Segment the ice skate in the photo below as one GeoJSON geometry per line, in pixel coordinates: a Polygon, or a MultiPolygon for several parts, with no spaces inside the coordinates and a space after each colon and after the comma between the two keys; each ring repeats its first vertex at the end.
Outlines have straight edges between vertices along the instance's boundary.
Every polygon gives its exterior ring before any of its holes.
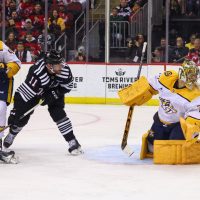
{"type": "Polygon", "coordinates": [[[4,163],[11,164],[17,164],[18,163],[18,159],[19,158],[15,157],[15,152],[13,151],[6,152],[1,150],[0,153],[0,160],[4,162],[4,163]]]}
{"type": "Polygon", "coordinates": [[[82,149],[81,150],[81,146],[76,139],[72,139],[74,140],[69,141],[69,149],[68,150],[71,155],[79,155],[84,153],[82,149]]]}

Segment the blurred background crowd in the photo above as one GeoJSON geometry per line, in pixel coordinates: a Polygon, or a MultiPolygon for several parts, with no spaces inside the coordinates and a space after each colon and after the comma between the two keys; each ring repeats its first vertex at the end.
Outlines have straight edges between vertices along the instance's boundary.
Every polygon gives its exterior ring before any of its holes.
{"type": "MultiPolygon", "coordinates": [[[[1,17],[0,30],[0,35],[5,42],[16,54],[22,62],[32,62],[38,59],[45,52],[45,38],[47,50],[54,49],[62,51],[67,61],[74,61],[83,62],[87,61],[96,62],[105,62],[105,10],[106,0],[48,0],[48,13],[45,13],[45,0],[35,1],[37,0],[5,0],[4,10],[2,0],[0,0],[1,6],[0,19],[1,17]],[[86,42],[86,37],[89,37],[89,44],[87,49],[86,42]],[[45,16],[47,16],[47,20],[45,24],[45,16]],[[86,33],[87,27],[89,31],[86,33]]],[[[156,63],[168,62],[175,63],[182,62],[183,58],[187,57],[199,64],[200,48],[200,36],[199,32],[200,10],[200,0],[169,0],[169,21],[168,40],[166,41],[166,0],[154,0],[152,6],[152,25],[151,30],[152,34],[151,41],[151,62],[156,63]],[[166,48],[168,56],[166,61],[166,48]]],[[[143,43],[147,40],[148,35],[147,24],[149,14],[148,6],[149,0],[110,0],[110,62],[122,62],[135,63],[139,62],[141,55],[143,43]]],[[[147,61],[147,54],[145,56],[147,61]]]]}

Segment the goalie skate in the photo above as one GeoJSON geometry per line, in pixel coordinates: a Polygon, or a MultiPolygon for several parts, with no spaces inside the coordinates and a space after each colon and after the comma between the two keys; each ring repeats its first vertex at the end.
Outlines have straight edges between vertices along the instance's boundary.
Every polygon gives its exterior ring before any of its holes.
{"type": "Polygon", "coordinates": [[[17,164],[18,163],[18,159],[19,158],[15,157],[15,152],[13,151],[6,152],[4,151],[0,151],[0,160],[7,164],[17,164]]]}
{"type": "Polygon", "coordinates": [[[76,155],[74,156],[79,155],[84,153],[82,149],[81,150],[81,146],[76,139],[72,139],[74,140],[69,141],[69,149],[68,150],[71,155],[76,155]]]}

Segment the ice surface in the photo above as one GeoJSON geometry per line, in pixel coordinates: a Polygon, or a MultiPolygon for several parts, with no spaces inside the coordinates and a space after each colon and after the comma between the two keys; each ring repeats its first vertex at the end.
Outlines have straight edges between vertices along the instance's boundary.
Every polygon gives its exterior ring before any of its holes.
{"type": "Polygon", "coordinates": [[[139,155],[141,140],[141,135],[151,126],[153,113],[156,111],[157,107],[137,107],[133,114],[133,122],[131,126],[128,142],[135,153],[132,157],[129,157],[121,151],[120,146],[128,111],[128,107],[123,106],[93,105],[66,105],[66,110],[73,123],[75,133],[86,154],[77,157],[69,156],[67,152],[68,147],[49,115],[46,107],[41,107],[37,108],[29,123],[17,137],[12,147],[20,159],[20,163],[16,165],[12,165],[0,164],[0,199],[3,200],[119,200],[133,200],[179,199],[184,200],[189,199],[196,200],[200,198],[199,173],[200,169],[200,165],[173,166],[163,165],[154,165],[150,159],[143,161],[139,160],[139,155]]]}

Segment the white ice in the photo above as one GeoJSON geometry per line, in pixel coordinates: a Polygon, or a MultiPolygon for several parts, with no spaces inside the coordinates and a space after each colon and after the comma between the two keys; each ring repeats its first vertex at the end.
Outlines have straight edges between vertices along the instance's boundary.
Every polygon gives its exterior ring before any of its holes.
{"type": "Polygon", "coordinates": [[[20,159],[20,163],[16,165],[0,164],[0,200],[134,200],[150,200],[166,200],[170,199],[183,200],[189,199],[196,200],[200,198],[200,165],[186,165],[182,166],[158,165],[154,165],[151,160],[147,160],[143,161],[139,160],[139,154],[142,134],[150,128],[152,121],[152,117],[157,108],[155,107],[136,107],[133,116],[133,121],[130,131],[129,143],[136,153],[130,158],[121,151],[120,146],[128,111],[128,107],[117,105],[66,105],[66,110],[73,123],[75,133],[85,152],[85,155],[74,157],[67,154],[68,146],[58,131],[56,126],[49,115],[46,107],[41,107],[37,108],[29,123],[17,137],[12,147],[20,159]]]}

